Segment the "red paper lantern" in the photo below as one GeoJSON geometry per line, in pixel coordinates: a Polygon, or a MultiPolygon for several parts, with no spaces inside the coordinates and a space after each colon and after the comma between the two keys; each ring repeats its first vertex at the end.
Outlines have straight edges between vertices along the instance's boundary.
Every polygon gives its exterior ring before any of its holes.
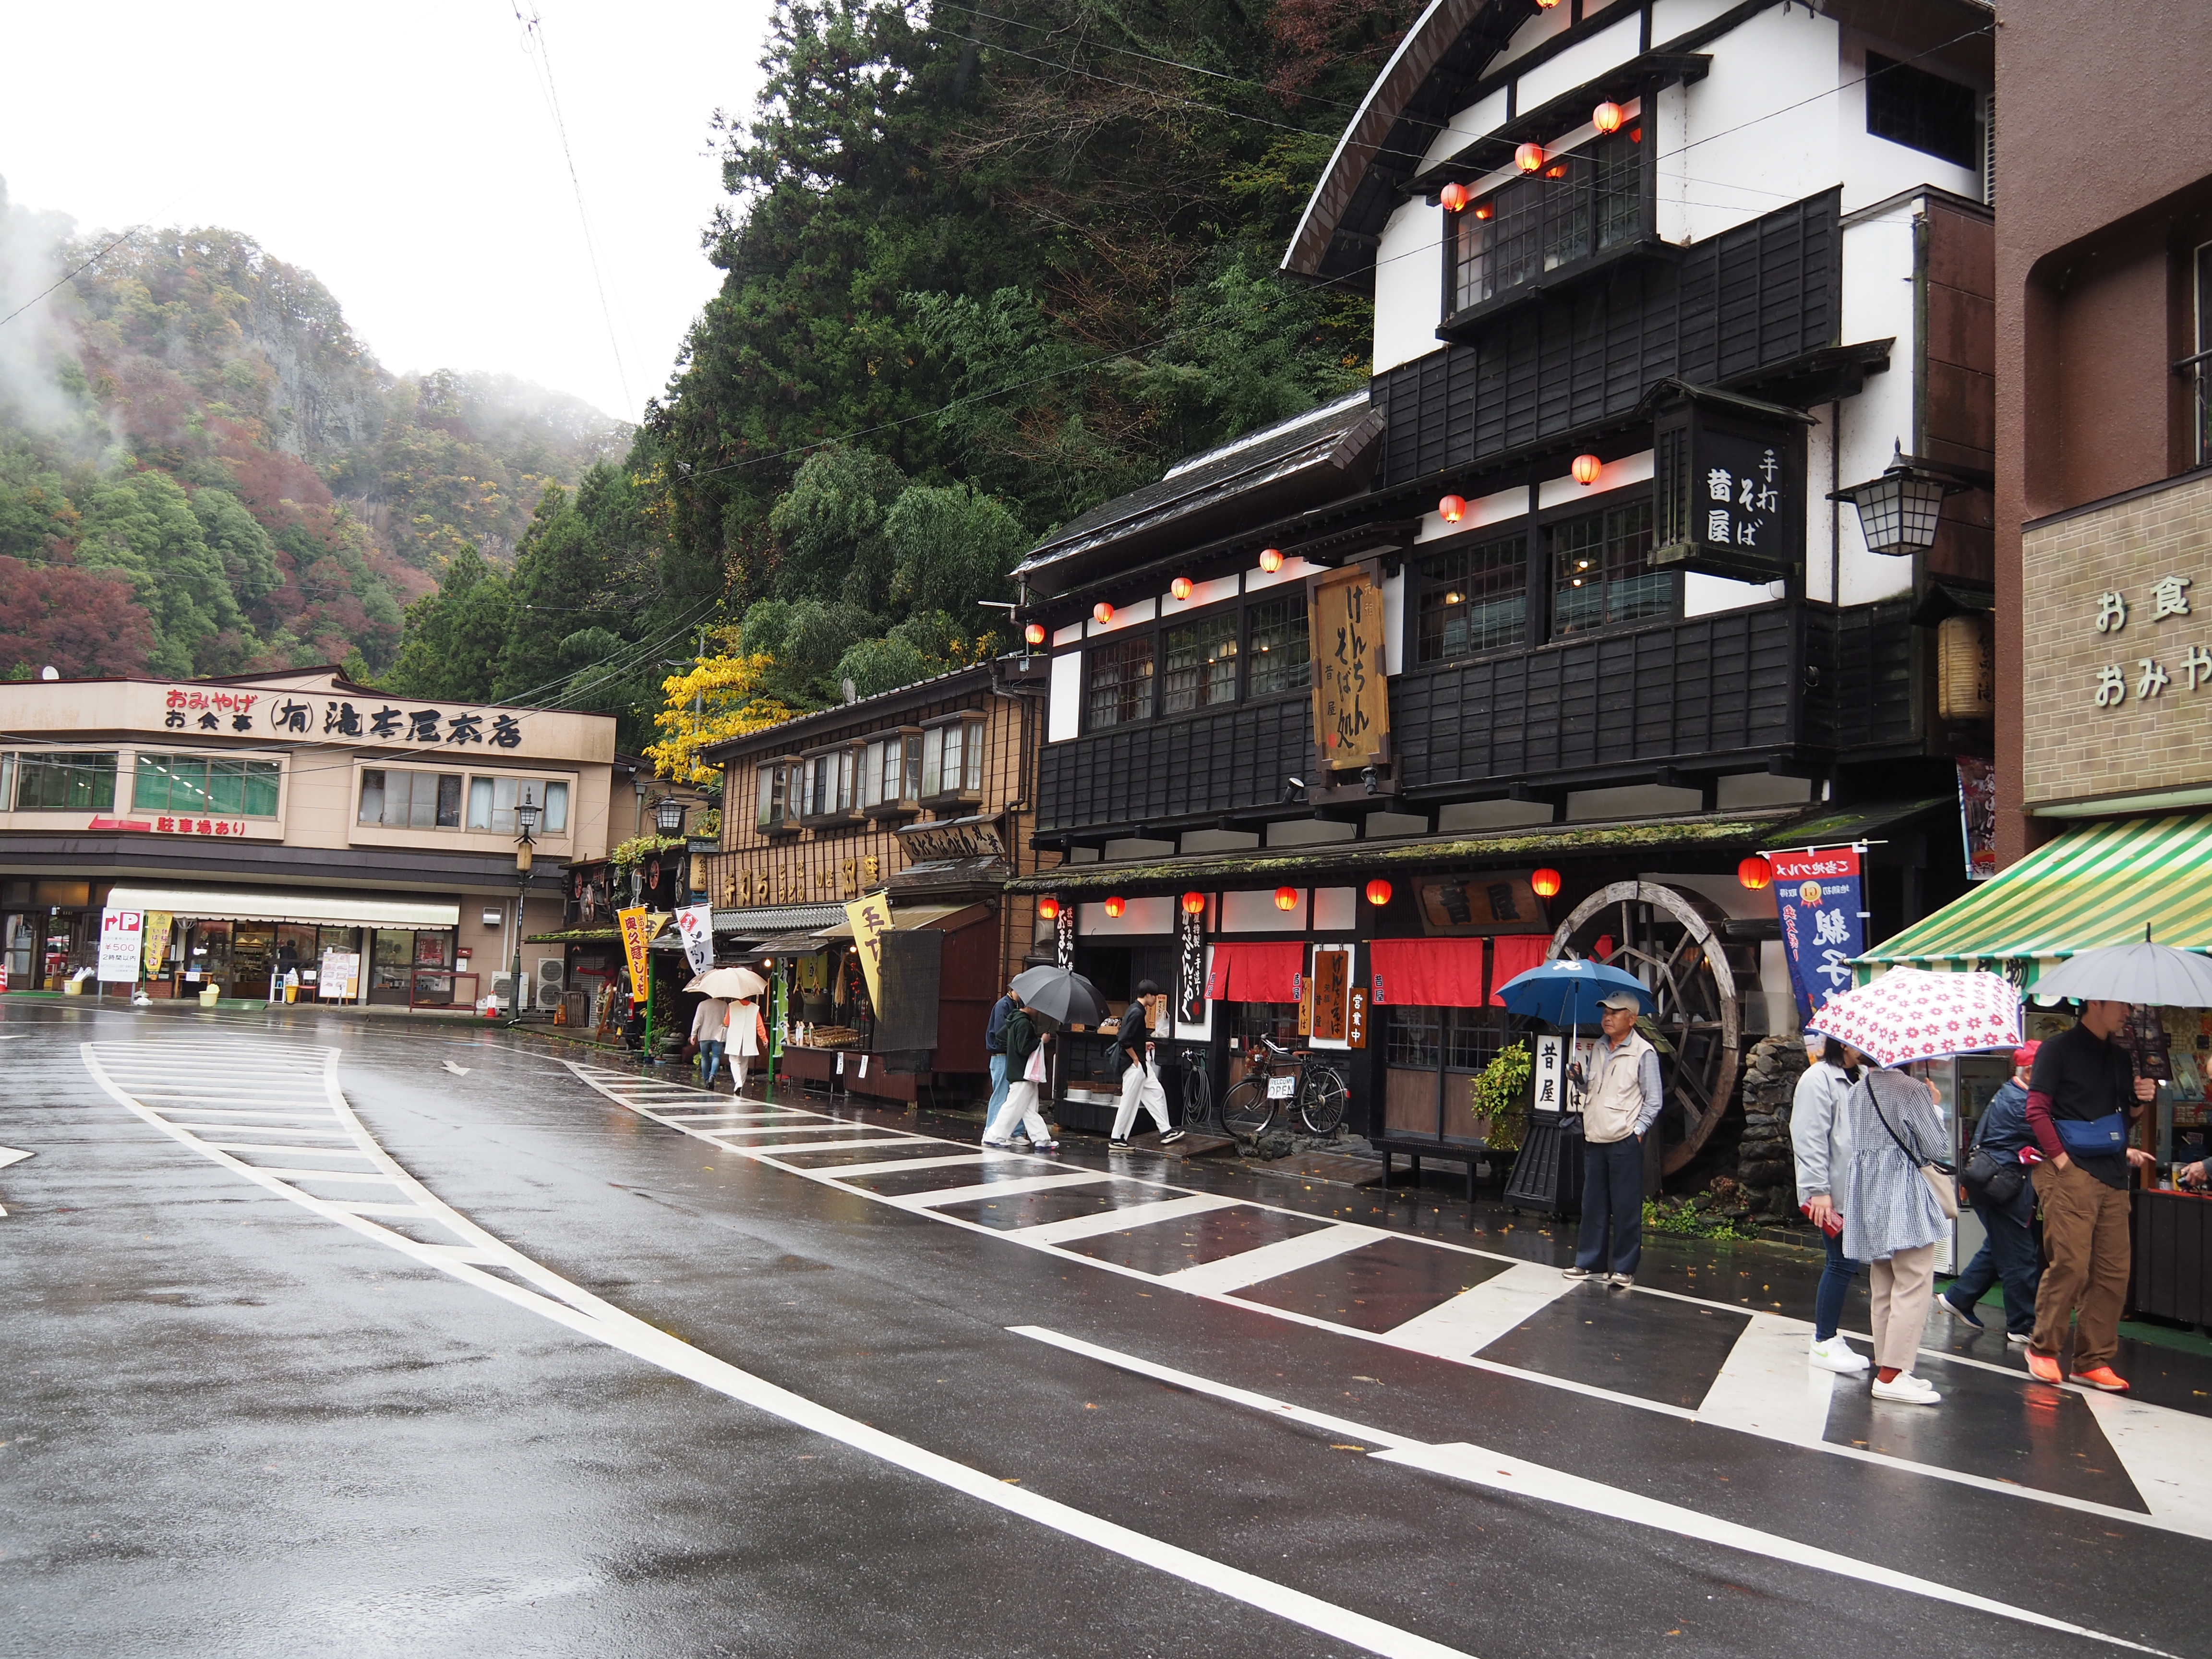
{"type": "Polygon", "coordinates": [[[1464,185],[1455,181],[1444,185],[1439,191],[1439,202],[1446,210],[1455,213],[1463,210],[1469,200],[1469,193],[1464,185]]]}
{"type": "Polygon", "coordinates": [[[1571,475],[1577,484],[1586,486],[1595,482],[1599,475],[1601,465],[1598,457],[1594,454],[1585,453],[1575,456],[1571,465],[1571,475]]]}
{"type": "Polygon", "coordinates": [[[1770,887],[1772,880],[1772,869],[1767,860],[1760,854],[1753,854],[1740,861],[1737,872],[1739,882],[1746,889],[1756,891],[1770,887]]]}
{"type": "Polygon", "coordinates": [[[1490,221],[1494,216],[1494,204],[1486,201],[1474,210],[1474,217],[1479,221],[1490,221]]]}
{"type": "Polygon", "coordinates": [[[1186,576],[1177,576],[1171,581],[1170,587],[1173,597],[1179,601],[1188,600],[1194,591],[1194,585],[1192,580],[1186,576]]]}
{"type": "Polygon", "coordinates": [[[1523,173],[1534,173],[1544,167],[1547,155],[1542,145],[1530,141],[1519,145],[1515,151],[1515,164],[1523,173]]]}
{"type": "Polygon", "coordinates": [[[1060,902],[1054,896],[1045,896],[1039,898],[1036,904],[1036,914],[1040,919],[1048,921],[1056,921],[1060,912],[1060,902]]]}
{"type": "Polygon", "coordinates": [[[1276,907],[1282,911],[1288,912],[1297,908],[1299,901],[1298,890],[1291,887],[1285,886],[1277,889],[1273,898],[1276,907]]]}
{"type": "Polygon", "coordinates": [[[1104,900],[1103,908],[1106,915],[1110,919],[1119,919],[1124,915],[1127,908],[1127,901],[1120,896],[1109,896],[1104,900]]]}
{"type": "Polygon", "coordinates": [[[1365,897],[1370,904],[1378,907],[1387,905],[1392,896],[1392,885],[1387,879],[1376,878],[1367,883],[1364,891],[1365,897]]]}
{"type": "Polygon", "coordinates": [[[1545,867],[1534,871],[1530,878],[1531,888],[1539,896],[1547,899],[1557,895],[1562,887],[1562,875],[1555,869],[1545,867]]]}
{"type": "Polygon", "coordinates": [[[1206,900],[1202,893],[1193,891],[1183,894],[1181,899],[1182,908],[1186,914],[1193,915],[1203,915],[1206,906],[1206,900]]]}
{"type": "Polygon", "coordinates": [[[1467,508],[1465,499],[1455,495],[1447,495],[1440,499],[1437,510],[1441,517],[1448,523],[1457,523],[1464,517],[1467,508]]]}
{"type": "Polygon", "coordinates": [[[1110,623],[1115,614],[1114,608],[1110,603],[1102,600],[1095,605],[1091,613],[1094,622],[1103,626],[1110,623]]]}
{"type": "Polygon", "coordinates": [[[1271,547],[1261,550],[1258,562],[1261,568],[1270,574],[1279,572],[1284,564],[1284,556],[1279,550],[1271,547]]]}
{"type": "Polygon", "coordinates": [[[1592,123],[1596,131],[1601,134],[1609,135],[1618,131],[1625,118],[1625,111],[1620,104],[1606,100],[1595,106],[1592,115],[1592,123]]]}
{"type": "Polygon", "coordinates": [[[1031,622],[1024,628],[1024,638],[1028,644],[1034,646],[1043,644],[1048,632],[1041,623],[1031,622]]]}

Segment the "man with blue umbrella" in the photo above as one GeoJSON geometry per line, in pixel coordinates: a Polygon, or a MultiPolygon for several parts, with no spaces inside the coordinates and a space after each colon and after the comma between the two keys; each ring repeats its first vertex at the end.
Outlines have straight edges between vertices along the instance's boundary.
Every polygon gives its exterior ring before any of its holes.
{"type": "Polygon", "coordinates": [[[1613,1285],[1631,1286],[1640,1261],[1644,1172],[1643,1137],[1657,1120],[1663,1100],[1657,1051],[1635,1028],[1642,1000],[1635,992],[1620,988],[1600,1001],[1601,1040],[1595,1045],[1583,1113],[1585,1148],[1581,1220],[1575,1264],[1565,1270],[1566,1277],[1578,1279],[1608,1272],[1613,1285]]]}

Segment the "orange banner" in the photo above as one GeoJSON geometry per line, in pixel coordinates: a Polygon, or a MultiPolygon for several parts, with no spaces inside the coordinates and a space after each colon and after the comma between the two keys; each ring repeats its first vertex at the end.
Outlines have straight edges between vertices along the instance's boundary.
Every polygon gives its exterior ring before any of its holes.
{"type": "Polygon", "coordinates": [[[633,1002],[641,1002],[646,999],[647,979],[647,946],[667,919],[665,915],[657,917],[644,908],[621,909],[617,916],[631,976],[633,1002]]]}

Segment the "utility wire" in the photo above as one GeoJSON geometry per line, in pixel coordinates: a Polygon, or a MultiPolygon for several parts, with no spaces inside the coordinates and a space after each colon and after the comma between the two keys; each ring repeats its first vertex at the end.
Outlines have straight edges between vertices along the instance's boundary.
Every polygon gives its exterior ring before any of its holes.
{"type": "Polygon", "coordinates": [[[134,234],[136,231],[125,231],[82,264],[57,280],[52,284],[4,317],[0,317],[0,327],[13,321],[63,286],[70,282],[134,234]]]}

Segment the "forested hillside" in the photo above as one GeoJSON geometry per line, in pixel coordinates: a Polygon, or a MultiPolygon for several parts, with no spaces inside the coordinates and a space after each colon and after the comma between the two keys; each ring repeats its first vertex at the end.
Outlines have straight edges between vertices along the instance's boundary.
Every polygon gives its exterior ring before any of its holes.
{"type": "MultiPolygon", "coordinates": [[[[507,559],[544,489],[628,444],[628,429],[572,398],[489,376],[392,377],[349,332],[337,301],[313,277],[232,231],[137,231],[0,331],[0,672],[219,674],[323,661],[348,661],[364,677],[390,667],[401,647],[403,605],[429,591],[465,545],[507,559]]],[[[10,312],[101,246],[70,240],[59,222],[10,205],[0,189],[0,309],[10,312]]]]}
{"type": "MultiPolygon", "coordinates": [[[[1415,9],[1411,0],[1285,0],[1252,9],[1208,0],[1043,0],[1007,11],[873,0],[787,0],[779,8],[760,106],[722,121],[728,205],[708,230],[707,251],[726,280],[685,342],[665,393],[650,404],[628,465],[592,474],[573,499],[542,507],[510,580],[483,564],[456,564],[441,596],[411,611],[400,678],[449,694],[559,684],[572,701],[624,714],[626,744],[642,742],[670,661],[690,658],[697,627],[710,624],[713,663],[671,696],[705,696],[709,737],[836,696],[842,678],[874,691],[972,658],[994,620],[975,601],[1012,597],[1004,574],[1038,535],[1104,498],[1154,479],[1172,459],[1359,385],[1367,373],[1369,307],[1357,295],[1287,285],[1274,274],[1283,245],[1346,118],[1415,9]]],[[[684,770],[693,732],[659,755],[684,770]]]]}

